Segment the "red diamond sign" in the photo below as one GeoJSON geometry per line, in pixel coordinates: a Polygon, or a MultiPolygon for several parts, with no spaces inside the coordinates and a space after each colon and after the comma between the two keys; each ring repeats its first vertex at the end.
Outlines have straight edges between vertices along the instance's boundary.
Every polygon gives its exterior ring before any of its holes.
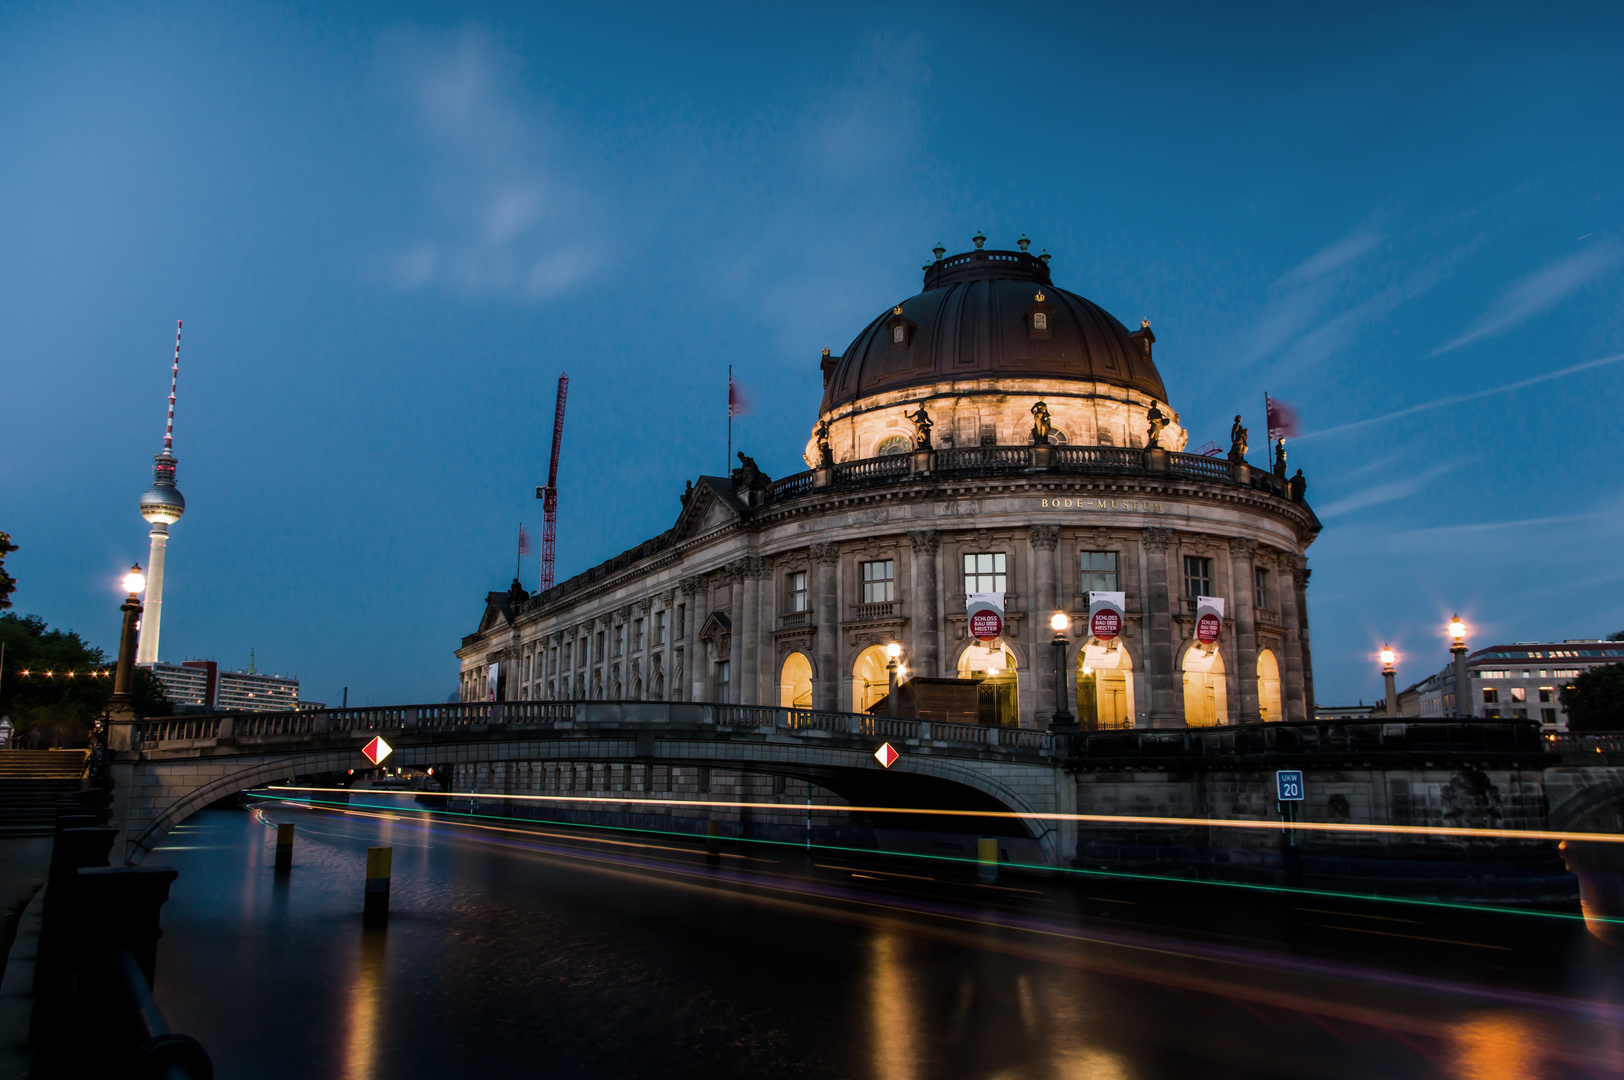
{"type": "Polygon", "coordinates": [[[380,737],[374,737],[362,750],[363,755],[375,766],[388,757],[392,752],[392,748],[380,737]]]}
{"type": "Polygon", "coordinates": [[[875,751],[874,756],[887,770],[901,755],[888,742],[875,751]]]}

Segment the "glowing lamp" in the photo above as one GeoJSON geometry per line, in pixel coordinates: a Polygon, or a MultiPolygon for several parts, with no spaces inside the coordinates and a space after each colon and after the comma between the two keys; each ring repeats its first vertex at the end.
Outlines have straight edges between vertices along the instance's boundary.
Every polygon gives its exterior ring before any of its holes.
{"type": "Polygon", "coordinates": [[[1390,646],[1384,646],[1380,653],[1380,658],[1384,668],[1389,669],[1393,668],[1396,660],[1396,655],[1390,646]]]}
{"type": "Polygon", "coordinates": [[[1448,625],[1448,633],[1451,639],[1457,644],[1463,642],[1466,635],[1466,626],[1457,614],[1452,619],[1448,625]]]}
{"type": "Polygon", "coordinates": [[[894,661],[900,657],[902,650],[901,644],[895,642],[891,642],[885,646],[885,652],[889,659],[894,661]]]}
{"type": "Polygon", "coordinates": [[[987,670],[987,674],[989,678],[998,678],[1002,673],[1002,669],[995,667],[989,667],[987,670]]]}
{"type": "Polygon", "coordinates": [[[1064,632],[1069,626],[1069,617],[1063,612],[1056,612],[1050,621],[1052,629],[1057,632],[1064,632]]]}
{"type": "Polygon", "coordinates": [[[132,597],[138,594],[145,588],[146,580],[138,563],[122,578],[122,586],[132,597]]]}

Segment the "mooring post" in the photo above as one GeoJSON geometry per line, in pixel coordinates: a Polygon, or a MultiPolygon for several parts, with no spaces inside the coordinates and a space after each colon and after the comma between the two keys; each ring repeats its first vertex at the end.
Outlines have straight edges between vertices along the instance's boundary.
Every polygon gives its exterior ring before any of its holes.
{"type": "Polygon", "coordinates": [[[279,874],[285,874],[291,872],[293,854],[295,827],[294,823],[278,823],[277,832],[275,863],[275,871],[279,874]]]}
{"type": "Polygon", "coordinates": [[[993,884],[997,881],[999,859],[998,840],[994,837],[979,837],[977,843],[978,881],[982,884],[993,884]]]}
{"type": "Polygon", "coordinates": [[[369,927],[387,927],[389,912],[389,897],[392,857],[392,847],[370,847],[367,851],[365,877],[363,924],[369,927]]]}

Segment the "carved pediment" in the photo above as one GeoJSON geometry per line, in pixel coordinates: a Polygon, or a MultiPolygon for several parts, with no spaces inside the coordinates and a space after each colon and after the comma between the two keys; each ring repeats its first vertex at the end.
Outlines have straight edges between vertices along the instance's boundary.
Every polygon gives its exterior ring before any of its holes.
{"type": "Polygon", "coordinates": [[[479,625],[477,633],[483,634],[503,626],[511,625],[513,616],[507,601],[507,593],[494,593],[487,594],[486,608],[479,625]]]}
{"type": "Polygon", "coordinates": [[[744,517],[748,512],[745,504],[731,491],[729,482],[724,478],[701,476],[686,501],[673,529],[674,538],[680,539],[700,535],[744,517]]]}

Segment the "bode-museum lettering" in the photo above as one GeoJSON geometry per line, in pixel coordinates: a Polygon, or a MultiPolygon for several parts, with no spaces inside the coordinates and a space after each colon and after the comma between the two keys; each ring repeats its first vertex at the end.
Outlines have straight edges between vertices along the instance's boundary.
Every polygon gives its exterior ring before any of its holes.
{"type": "Polygon", "coordinates": [[[1100,499],[1044,498],[1040,504],[1042,509],[1072,509],[1117,510],[1164,513],[1164,504],[1159,501],[1148,501],[1124,499],[1100,499]]]}

